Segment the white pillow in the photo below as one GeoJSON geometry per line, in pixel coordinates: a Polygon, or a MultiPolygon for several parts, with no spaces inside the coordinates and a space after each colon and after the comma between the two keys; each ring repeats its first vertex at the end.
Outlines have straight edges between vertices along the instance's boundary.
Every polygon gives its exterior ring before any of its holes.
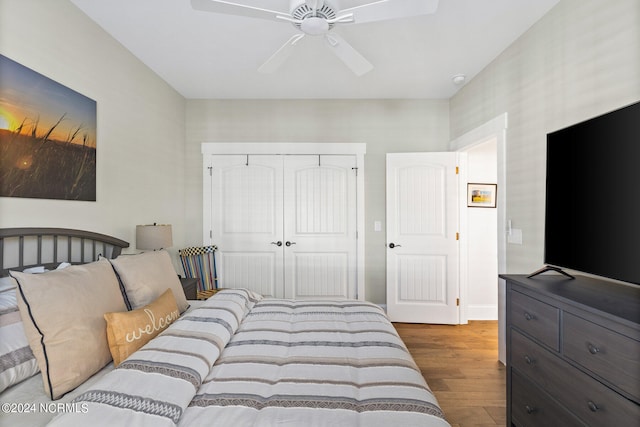
{"type": "MultiPolygon", "coordinates": [[[[25,333],[23,324],[17,304],[15,289],[5,289],[0,291],[0,393],[7,388],[24,380],[36,374],[39,370],[37,362],[30,347],[25,333]]],[[[17,286],[16,282],[10,278],[14,285],[17,286]]]]}
{"type": "Polygon", "coordinates": [[[132,309],[137,309],[149,304],[154,301],[168,289],[172,290],[180,313],[184,312],[189,306],[180,281],[171,261],[170,255],[164,250],[147,252],[135,255],[122,255],[110,261],[120,278],[125,289],[126,295],[132,309]]]}
{"type": "Polygon", "coordinates": [[[54,401],[83,382],[111,361],[111,356],[107,340],[105,312],[125,311],[126,307],[116,275],[108,261],[102,260],[93,263],[71,266],[64,269],[40,274],[10,273],[18,282],[19,291],[17,298],[26,336],[42,373],[45,390],[54,401]]]}
{"type": "Polygon", "coordinates": [[[44,273],[48,271],[44,266],[37,266],[33,267],[27,268],[23,270],[24,273],[35,274],[39,274],[44,273]]]}
{"type": "MultiPolygon", "coordinates": [[[[25,333],[24,326],[17,303],[16,295],[17,281],[11,277],[0,277],[0,393],[7,388],[24,380],[34,375],[40,371],[37,361],[30,347],[25,333]]],[[[42,265],[22,271],[26,273],[42,273],[47,272],[42,265]]],[[[72,265],[63,261],[56,269],[62,269],[72,265]]]]}
{"type": "Polygon", "coordinates": [[[0,280],[0,292],[7,290],[14,289],[17,287],[17,282],[11,277],[1,277],[0,280]]]}

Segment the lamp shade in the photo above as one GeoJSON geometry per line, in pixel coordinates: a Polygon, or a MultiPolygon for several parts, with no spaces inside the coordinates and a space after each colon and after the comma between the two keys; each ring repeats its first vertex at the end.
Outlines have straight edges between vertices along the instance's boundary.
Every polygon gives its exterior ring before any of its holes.
{"type": "Polygon", "coordinates": [[[172,230],[171,225],[165,224],[155,224],[151,225],[136,225],[136,248],[144,250],[157,250],[170,247],[173,245],[172,238],[172,230]]]}

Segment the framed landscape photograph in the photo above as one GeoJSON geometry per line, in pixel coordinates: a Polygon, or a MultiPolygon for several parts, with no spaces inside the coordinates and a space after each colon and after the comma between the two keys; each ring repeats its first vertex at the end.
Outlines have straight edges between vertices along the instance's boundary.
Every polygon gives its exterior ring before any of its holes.
{"type": "Polygon", "coordinates": [[[496,208],[496,202],[497,184],[473,183],[468,183],[467,205],[469,207],[496,208]]]}
{"type": "Polygon", "coordinates": [[[0,54],[0,197],[12,197],[96,201],[96,125],[97,121],[95,101],[0,54]]]}

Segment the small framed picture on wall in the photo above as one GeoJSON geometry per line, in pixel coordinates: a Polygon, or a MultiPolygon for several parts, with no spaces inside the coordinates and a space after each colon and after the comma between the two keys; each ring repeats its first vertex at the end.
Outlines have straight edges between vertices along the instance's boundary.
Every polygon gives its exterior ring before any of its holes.
{"type": "Polygon", "coordinates": [[[467,188],[467,206],[470,207],[496,208],[496,202],[497,184],[475,183],[468,183],[467,188]]]}

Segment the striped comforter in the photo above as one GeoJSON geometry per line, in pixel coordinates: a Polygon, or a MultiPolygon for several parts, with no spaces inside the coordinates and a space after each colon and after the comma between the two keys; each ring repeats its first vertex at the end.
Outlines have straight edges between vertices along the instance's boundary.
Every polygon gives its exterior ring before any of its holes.
{"type": "Polygon", "coordinates": [[[359,301],[300,301],[265,299],[246,290],[220,291],[201,307],[182,318],[136,353],[74,402],[81,410],[64,414],[53,420],[53,426],[91,425],[182,426],[350,426],[389,426],[398,427],[421,426],[448,426],[438,405],[403,343],[379,306],[359,301]]]}

